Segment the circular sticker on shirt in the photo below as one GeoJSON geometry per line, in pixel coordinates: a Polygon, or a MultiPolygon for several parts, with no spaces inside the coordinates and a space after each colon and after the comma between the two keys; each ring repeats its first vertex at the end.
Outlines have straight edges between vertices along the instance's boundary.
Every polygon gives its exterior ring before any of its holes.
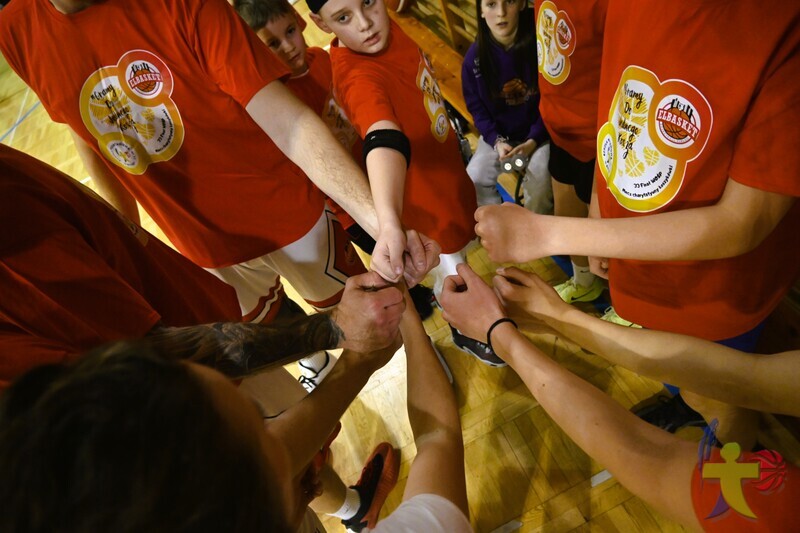
{"type": "Polygon", "coordinates": [[[432,73],[433,69],[428,57],[422,52],[416,81],[419,88],[423,94],[423,105],[431,121],[431,133],[438,142],[443,143],[447,138],[449,131],[449,122],[444,104],[444,100],[437,82],[432,73]]]}
{"type": "Polygon", "coordinates": [[[170,70],[162,60],[152,53],[142,50],[134,50],[124,54],[116,65],[100,68],[88,77],[82,88],[79,101],[81,115],[85,126],[97,141],[101,152],[108,160],[132,174],[142,175],[151,163],[169,160],[176,154],[182,145],[184,134],[184,126],[179,112],[172,98],[173,80],[170,70]]]}
{"type": "Polygon", "coordinates": [[[600,170],[608,185],[610,191],[620,205],[631,211],[648,212],[665,206],[674,199],[681,187],[688,163],[697,158],[703,150],[708,139],[713,121],[712,110],[707,100],[693,85],[681,80],[669,80],[662,83],[652,72],[637,66],[629,66],[623,73],[609,111],[608,121],[599,128],[597,143],[597,158],[600,170]]]}
{"type": "Polygon", "coordinates": [[[164,87],[163,78],[159,69],[154,63],[144,60],[130,62],[126,67],[125,76],[126,83],[132,92],[146,99],[151,99],[158,96],[164,87]]]}
{"type": "Polygon", "coordinates": [[[570,57],[574,52],[576,45],[576,35],[574,26],[568,14],[564,10],[559,10],[557,5],[550,0],[546,0],[541,4],[536,24],[537,56],[537,62],[539,70],[547,81],[554,85],[562,84],[569,76],[571,69],[570,57]]]}

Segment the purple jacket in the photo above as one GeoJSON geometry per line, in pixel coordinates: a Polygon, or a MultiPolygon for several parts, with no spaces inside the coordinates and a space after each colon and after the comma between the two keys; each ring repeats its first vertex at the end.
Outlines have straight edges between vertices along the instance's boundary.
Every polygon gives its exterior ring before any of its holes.
{"type": "Polygon", "coordinates": [[[523,72],[516,72],[511,54],[495,43],[491,45],[498,69],[500,79],[493,83],[502,97],[493,99],[487,84],[478,67],[478,43],[473,43],[466,53],[462,67],[462,89],[466,104],[473,117],[476,127],[487,144],[494,145],[498,135],[507,138],[515,144],[532,138],[540,145],[548,136],[538,109],[539,96],[535,66],[536,57],[531,58],[523,72]]]}

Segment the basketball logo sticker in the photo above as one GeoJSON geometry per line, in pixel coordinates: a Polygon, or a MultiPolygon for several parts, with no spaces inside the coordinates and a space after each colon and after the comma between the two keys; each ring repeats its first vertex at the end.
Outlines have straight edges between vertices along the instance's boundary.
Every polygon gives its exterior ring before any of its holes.
{"type": "Polygon", "coordinates": [[[559,10],[554,2],[546,0],[541,5],[536,23],[536,33],[538,69],[546,80],[555,86],[564,82],[569,76],[571,69],[570,57],[574,52],[576,45],[576,37],[574,25],[565,11],[559,10]]]}
{"type": "Polygon", "coordinates": [[[184,126],[175,102],[171,98],[173,83],[172,75],[163,61],[152,53],[142,50],[136,50],[125,53],[116,65],[103,67],[91,74],[84,83],[80,96],[80,111],[85,126],[97,140],[100,150],[108,160],[132,174],[142,175],[151,163],[169,160],[176,154],[182,145],[184,134],[184,126]]]}
{"type": "Polygon", "coordinates": [[[125,78],[130,89],[140,96],[150,99],[157,97],[163,86],[163,79],[159,70],[153,63],[146,61],[137,61],[129,64],[126,68],[126,73],[125,78]]]}
{"type": "Polygon", "coordinates": [[[416,82],[423,94],[423,104],[428,115],[431,121],[431,133],[438,142],[443,143],[447,138],[449,131],[449,122],[440,89],[432,73],[433,69],[429,59],[425,54],[421,52],[422,57],[420,61],[416,82]]]}
{"type": "Polygon", "coordinates": [[[701,154],[708,139],[713,121],[712,110],[706,98],[692,85],[682,80],[669,80],[662,83],[652,72],[637,66],[629,66],[623,73],[609,111],[608,120],[599,130],[597,141],[597,158],[601,172],[607,183],[609,189],[620,205],[631,211],[648,212],[661,208],[674,199],[682,185],[687,165],[701,154]]]}

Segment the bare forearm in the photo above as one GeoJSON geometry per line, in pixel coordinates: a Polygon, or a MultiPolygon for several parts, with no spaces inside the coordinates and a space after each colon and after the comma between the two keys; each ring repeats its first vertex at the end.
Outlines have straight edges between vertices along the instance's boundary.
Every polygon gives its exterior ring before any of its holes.
{"type": "Polygon", "coordinates": [[[461,428],[455,396],[427,335],[415,311],[413,304],[409,298],[401,325],[401,330],[407,358],[407,389],[409,421],[416,439],[437,432],[444,432],[461,441],[461,428]]]}
{"type": "MultiPolygon", "coordinates": [[[[407,162],[403,154],[396,149],[385,147],[378,147],[370,151],[366,159],[367,171],[374,203],[378,218],[382,228],[389,226],[400,226],[400,220],[402,215],[407,162]]],[[[380,120],[370,126],[367,131],[367,138],[374,132],[378,130],[389,130],[400,131],[400,127],[391,121],[385,120],[380,120]]]]}
{"type": "Polygon", "coordinates": [[[696,448],[694,444],[685,442],[666,432],[641,420],[601,391],[557,364],[536,348],[509,324],[498,326],[493,335],[493,345],[498,354],[518,373],[541,406],[562,430],[585,452],[607,468],[624,486],[662,512],[686,525],[699,530],[688,492],[692,469],[696,463],[696,448]],[[654,485],[652,479],[660,480],[654,485]]]}
{"type": "Polygon", "coordinates": [[[469,516],[464,469],[464,449],[457,404],[453,390],[409,298],[406,311],[401,322],[401,331],[404,341],[407,360],[407,381],[408,415],[414,436],[417,454],[409,474],[404,495],[404,501],[418,494],[432,493],[442,496],[455,504],[465,515],[469,516]]]}
{"type": "Polygon", "coordinates": [[[789,352],[772,356],[751,355],[702,339],[666,332],[625,328],[603,321],[570,307],[565,307],[555,316],[541,317],[549,326],[588,350],[600,355],[609,361],[655,380],[670,383],[693,392],[731,404],[762,411],[800,415],[800,391],[793,385],[800,368],[800,352],[789,352]]]}
{"type": "Polygon", "coordinates": [[[351,358],[359,358],[359,355],[345,351],[320,386],[300,402],[289,409],[268,424],[269,431],[279,435],[283,441],[293,443],[290,449],[291,463],[297,472],[308,464],[319,450],[343,414],[367,382],[375,368],[365,363],[351,363],[351,358]],[[313,419],[313,424],[306,423],[313,419]]]}
{"type": "Polygon", "coordinates": [[[397,151],[387,148],[378,148],[371,151],[367,159],[368,174],[375,207],[379,221],[381,227],[394,226],[400,227],[403,208],[406,166],[405,158],[397,151]]]}
{"type": "MultiPolygon", "coordinates": [[[[551,255],[566,254],[659,261],[680,260],[707,260],[737,256],[754,249],[769,235],[793,205],[795,198],[751,188],[730,179],[721,199],[714,205],[632,218],[582,220],[554,216],[548,220],[541,217],[532,217],[536,224],[540,224],[547,248],[551,255]]],[[[592,213],[597,213],[593,206],[592,213]]]]}
{"type": "Polygon", "coordinates": [[[378,222],[367,180],[362,171],[317,115],[309,108],[303,104],[281,83],[276,81],[269,84],[256,94],[247,106],[247,111],[255,121],[270,137],[287,157],[300,167],[304,172],[319,188],[340,205],[374,238],[378,233],[378,222]]]}
{"type": "Polygon", "coordinates": [[[312,352],[336,348],[344,339],[344,334],[328,314],[320,313],[279,323],[263,324],[241,323],[218,323],[186,327],[163,327],[154,329],[145,338],[146,342],[158,352],[177,359],[188,359],[211,367],[232,378],[237,378],[276,365],[282,365],[295,361],[312,352]]]}

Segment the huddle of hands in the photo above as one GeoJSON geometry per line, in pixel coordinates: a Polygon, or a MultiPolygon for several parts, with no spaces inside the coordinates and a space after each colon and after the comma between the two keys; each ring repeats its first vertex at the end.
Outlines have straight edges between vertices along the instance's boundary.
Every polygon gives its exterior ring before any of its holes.
{"type": "MultiPolygon", "coordinates": [[[[372,271],[349,279],[340,303],[331,315],[344,334],[340,347],[361,354],[372,354],[387,362],[402,342],[399,328],[406,305],[405,292],[423,279],[429,270],[438,265],[440,249],[439,244],[412,230],[387,235],[387,240],[404,252],[389,253],[391,246],[381,246],[381,238],[373,256],[372,271]]],[[[465,335],[485,343],[489,328],[500,318],[531,316],[538,319],[555,316],[569,308],[549,285],[537,276],[514,267],[498,268],[490,287],[466,263],[457,266],[458,274],[446,278],[439,302],[443,309],[443,318],[465,335]]],[[[530,215],[528,211],[511,204],[478,209],[476,231],[492,259],[498,261],[525,261],[532,257],[518,258],[514,255],[515,239],[531,240],[531,236],[509,228],[508,232],[502,229],[508,222],[505,218],[530,215]]]]}

